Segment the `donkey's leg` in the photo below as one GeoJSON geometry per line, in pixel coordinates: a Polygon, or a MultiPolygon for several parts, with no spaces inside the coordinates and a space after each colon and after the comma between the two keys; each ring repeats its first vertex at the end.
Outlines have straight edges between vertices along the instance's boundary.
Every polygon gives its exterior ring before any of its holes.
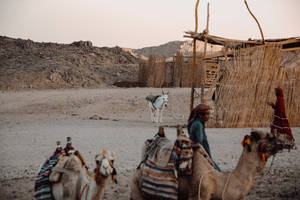
{"type": "Polygon", "coordinates": [[[161,109],[159,109],[158,112],[158,122],[161,122],[162,121],[161,114],[161,109]]]}
{"type": "Polygon", "coordinates": [[[155,122],[158,123],[159,119],[159,109],[156,109],[155,112],[155,122]]]}
{"type": "Polygon", "coordinates": [[[164,105],[160,110],[159,115],[160,113],[160,117],[159,121],[162,122],[162,114],[164,109],[164,105]]]}
{"type": "Polygon", "coordinates": [[[153,123],[156,122],[156,114],[157,110],[153,108],[152,113],[152,121],[153,123]]]}
{"type": "Polygon", "coordinates": [[[151,121],[154,122],[154,116],[153,111],[153,107],[151,102],[148,102],[150,113],[151,117],[151,121]]]}

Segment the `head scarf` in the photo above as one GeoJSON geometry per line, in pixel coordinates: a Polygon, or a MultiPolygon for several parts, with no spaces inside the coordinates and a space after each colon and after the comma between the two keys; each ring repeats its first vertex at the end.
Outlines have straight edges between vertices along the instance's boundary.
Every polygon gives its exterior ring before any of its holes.
{"type": "Polygon", "coordinates": [[[204,113],[204,112],[209,110],[211,109],[210,106],[209,106],[205,104],[200,104],[194,108],[191,112],[188,120],[188,126],[187,124],[188,134],[190,129],[190,128],[193,122],[200,113],[204,113]]]}

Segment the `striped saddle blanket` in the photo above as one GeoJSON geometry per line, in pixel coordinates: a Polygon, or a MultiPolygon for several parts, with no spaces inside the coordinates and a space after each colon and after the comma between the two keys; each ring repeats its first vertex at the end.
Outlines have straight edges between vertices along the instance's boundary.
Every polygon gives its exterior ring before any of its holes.
{"type": "Polygon", "coordinates": [[[141,189],[143,193],[144,196],[150,199],[167,200],[177,200],[178,190],[178,183],[176,175],[175,177],[174,164],[171,162],[167,162],[169,163],[165,166],[159,166],[153,162],[149,160],[146,160],[141,167],[142,171],[142,176],[141,189]]]}
{"type": "Polygon", "coordinates": [[[190,175],[192,172],[192,160],[193,156],[192,143],[188,138],[178,138],[175,142],[171,141],[164,137],[156,137],[152,140],[149,140],[145,142],[146,156],[145,162],[141,165],[142,175],[141,189],[144,196],[150,199],[167,200],[176,200],[178,195],[178,185],[177,174],[182,175],[190,175]]]}
{"type": "Polygon", "coordinates": [[[51,169],[56,165],[58,158],[60,154],[54,154],[48,159],[46,161],[41,168],[36,178],[35,185],[34,200],[50,200],[54,199],[52,197],[51,184],[49,178],[50,172],[51,174],[51,169]]]}

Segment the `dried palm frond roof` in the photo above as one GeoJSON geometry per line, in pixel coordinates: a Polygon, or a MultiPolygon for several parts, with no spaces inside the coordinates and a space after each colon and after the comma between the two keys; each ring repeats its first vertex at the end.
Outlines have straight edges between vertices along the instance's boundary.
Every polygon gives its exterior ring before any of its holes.
{"type": "MultiPolygon", "coordinates": [[[[230,39],[222,37],[211,35],[209,35],[204,32],[200,33],[189,31],[184,33],[188,34],[183,36],[185,37],[192,38],[197,40],[204,41],[207,39],[207,42],[211,44],[217,45],[221,45],[230,48],[234,48],[234,49],[246,47],[256,46],[261,45],[263,44],[262,40],[249,38],[248,40],[242,40],[230,39]]],[[[293,50],[295,48],[299,48],[300,50],[300,38],[299,36],[297,37],[284,38],[274,39],[267,39],[263,41],[268,42],[278,42],[282,44],[283,45],[282,49],[289,49],[293,50]]]]}

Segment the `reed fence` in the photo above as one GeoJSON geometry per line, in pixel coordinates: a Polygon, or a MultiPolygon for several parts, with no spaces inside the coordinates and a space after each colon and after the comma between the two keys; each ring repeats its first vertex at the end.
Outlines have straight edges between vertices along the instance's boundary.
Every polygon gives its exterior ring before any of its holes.
{"type": "Polygon", "coordinates": [[[231,61],[226,63],[225,71],[222,80],[216,90],[216,98],[215,102],[216,116],[216,121],[220,127],[268,127],[273,119],[273,110],[266,102],[275,102],[276,98],[274,89],[279,86],[284,88],[287,115],[289,119],[291,126],[300,126],[300,69],[287,70],[285,66],[280,66],[279,62],[281,51],[281,45],[277,43],[268,43],[266,45],[248,48],[244,48],[236,52],[231,61]]]}

